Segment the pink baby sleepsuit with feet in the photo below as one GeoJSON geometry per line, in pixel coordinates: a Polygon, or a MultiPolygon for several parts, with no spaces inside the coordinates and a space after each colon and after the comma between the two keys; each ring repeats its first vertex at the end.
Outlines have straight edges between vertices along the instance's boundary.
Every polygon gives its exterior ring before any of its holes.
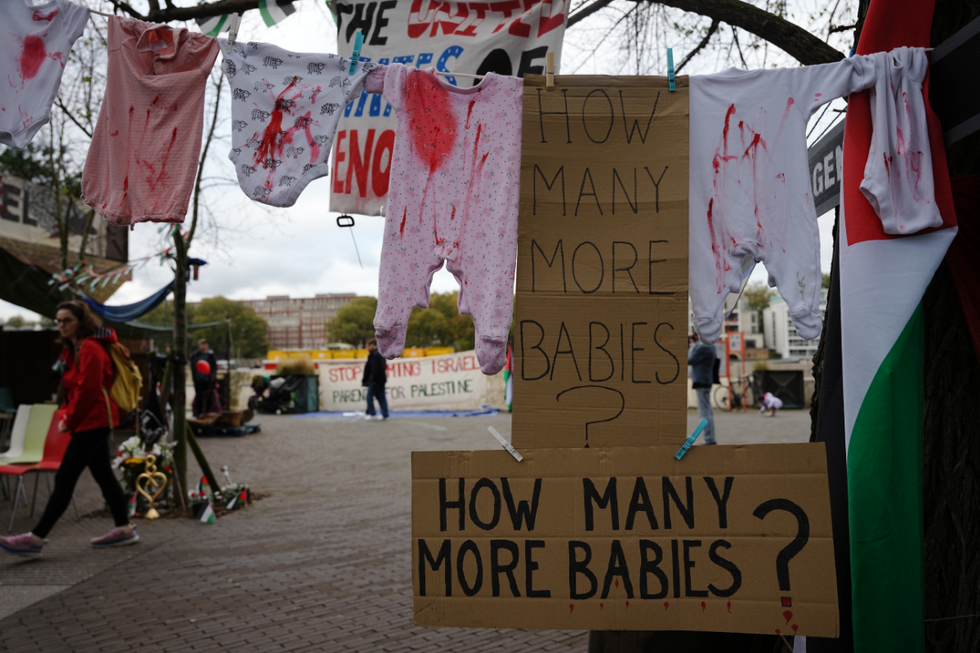
{"type": "Polygon", "coordinates": [[[495,374],[505,365],[507,340],[512,317],[518,222],[523,80],[489,73],[477,86],[457,89],[430,71],[421,71],[398,64],[389,65],[384,82],[384,97],[397,113],[396,140],[392,156],[387,215],[380,268],[379,301],[374,323],[380,351],[389,360],[403,353],[407,320],[414,307],[428,307],[431,277],[444,263],[460,284],[458,302],[459,312],[474,317],[477,356],[484,374],[495,374]]]}

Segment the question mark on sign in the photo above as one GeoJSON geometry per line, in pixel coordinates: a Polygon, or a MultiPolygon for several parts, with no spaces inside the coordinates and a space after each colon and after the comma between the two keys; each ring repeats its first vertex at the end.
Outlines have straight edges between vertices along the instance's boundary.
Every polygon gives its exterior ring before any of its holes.
{"type": "Polygon", "coordinates": [[[596,385],[584,385],[570,388],[558,393],[556,397],[556,401],[560,402],[562,395],[578,390],[587,389],[600,389],[612,392],[619,396],[621,404],[618,412],[614,415],[605,419],[590,421],[585,423],[586,447],[588,447],[589,433],[589,425],[612,421],[619,417],[625,409],[625,398],[621,391],[606,386],[596,385]]]}
{"type": "Polygon", "coordinates": [[[752,514],[756,517],[763,520],[771,511],[780,510],[788,512],[798,520],[798,532],[796,537],[776,555],[776,572],[780,591],[790,592],[790,579],[788,567],[789,561],[794,557],[804,548],[808,541],[810,532],[809,520],[804,510],[795,503],[787,499],[771,499],[759,505],[752,514]]]}

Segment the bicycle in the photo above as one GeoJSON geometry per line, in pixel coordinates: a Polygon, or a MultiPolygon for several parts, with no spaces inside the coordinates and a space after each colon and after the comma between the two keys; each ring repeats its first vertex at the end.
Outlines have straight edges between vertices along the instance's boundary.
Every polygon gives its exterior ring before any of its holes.
{"type": "Polygon", "coordinates": [[[744,410],[747,406],[742,405],[745,401],[746,385],[751,377],[751,373],[732,381],[730,386],[720,385],[712,390],[712,402],[715,407],[721,410],[728,411],[740,408],[744,410]],[[742,392],[737,391],[736,384],[740,385],[742,392]],[[731,394],[728,393],[731,387],[731,394]]]}

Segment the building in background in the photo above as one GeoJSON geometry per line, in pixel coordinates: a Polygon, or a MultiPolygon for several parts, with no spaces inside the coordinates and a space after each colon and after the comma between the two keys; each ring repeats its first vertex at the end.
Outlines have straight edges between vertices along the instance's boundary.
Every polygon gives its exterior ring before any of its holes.
{"type": "Polygon", "coordinates": [[[268,324],[267,338],[270,349],[286,350],[291,349],[325,349],[328,343],[325,330],[325,323],[337,314],[338,309],[356,298],[356,294],[319,294],[311,298],[292,298],[288,296],[269,296],[264,299],[254,300],[242,300],[244,304],[252,307],[268,324]]]}
{"type": "MultiPolygon", "coordinates": [[[[796,360],[811,360],[818,347],[819,339],[811,340],[803,339],[798,333],[790,318],[786,302],[776,294],[771,300],[768,308],[763,310],[763,318],[765,337],[765,344],[768,349],[776,351],[783,359],[796,360]]],[[[819,308],[824,317],[826,316],[827,298],[827,289],[821,289],[819,308]]]]}

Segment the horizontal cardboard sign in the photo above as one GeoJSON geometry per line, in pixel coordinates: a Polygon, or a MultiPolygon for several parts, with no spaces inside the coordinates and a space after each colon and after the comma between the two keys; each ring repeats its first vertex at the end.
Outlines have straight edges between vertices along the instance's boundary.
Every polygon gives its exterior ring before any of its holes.
{"type": "Polygon", "coordinates": [[[412,507],[414,623],[426,626],[606,630],[684,630],[838,636],[838,615],[825,451],[823,444],[694,447],[680,462],[667,447],[524,450],[521,463],[502,451],[412,453],[412,507]]]}
{"type": "Polygon", "coordinates": [[[558,76],[552,89],[546,88],[544,76],[526,76],[524,85],[519,238],[515,318],[513,443],[517,448],[660,445],[684,440],[686,424],[688,244],[688,78],[678,77],[673,93],[664,77],[558,76]]]}

